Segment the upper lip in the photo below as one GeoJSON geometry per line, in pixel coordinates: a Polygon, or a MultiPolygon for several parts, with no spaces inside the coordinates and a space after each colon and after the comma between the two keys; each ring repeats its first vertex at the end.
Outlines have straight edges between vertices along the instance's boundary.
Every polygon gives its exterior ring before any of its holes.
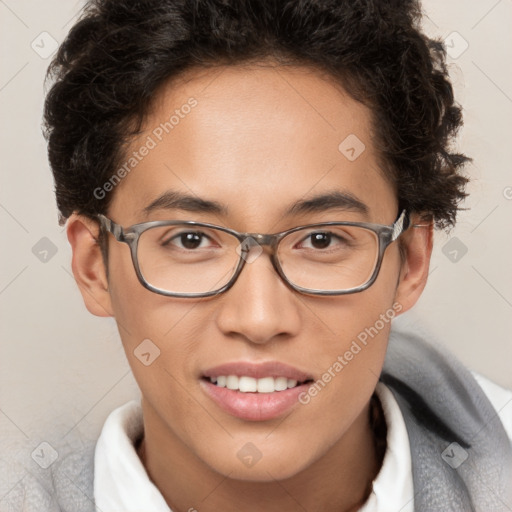
{"type": "Polygon", "coordinates": [[[286,364],[275,361],[256,363],[239,361],[235,362],[226,363],[210,368],[203,372],[203,376],[208,378],[213,377],[234,375],[239,377],[242,376],[248,376],[257,379],[267,377],[284,377],[301,382],[314,379],[313,376],[296,368],[286,364]]]}

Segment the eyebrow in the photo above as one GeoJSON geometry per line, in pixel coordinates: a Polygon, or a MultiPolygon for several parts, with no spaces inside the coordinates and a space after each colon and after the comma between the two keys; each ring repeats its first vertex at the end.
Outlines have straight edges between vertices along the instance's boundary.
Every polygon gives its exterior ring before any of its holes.
{"type": "Polygon", "coordinates": [[[331,192],[320,194],[304,200],[299,200],[292,204],[285,213],[286,216],[296,215],[310,213],[317,213],[332,210],[350,211],[366,215],[370,212],[368,206],[361,201],[351,193],[344,191],[331,191],[331,192]]]}
{"type": "MultiPolygon", "coordinates": [[[[287,217],[295,215],[324,212],[331,210],[336,210],[349,211],[367,215],[369,211],[369,207],[351,193],[346,191],[333,191],[324,193],[305,199],[298,200],[290,205],[283,215],[287,217]]],[[[180,192],[168,190],[141,210],[146,217],[154,211],[163,209],[168,210],[177,209],[191,212],[213,214],[226,216],[230,213],[228,207],[216,201],[205,199],[180,192]]]]}
{"type": "Polygon", "coordinates": [[[228,216],[228,208],[217,201],[208,200],[176,191],[167,191],[149,204],[149,205],[142,209],[142,213],[146,216],[156,210],[164,209],[168,210],[177,209],[193,212],[216,214],[228,216]]]}

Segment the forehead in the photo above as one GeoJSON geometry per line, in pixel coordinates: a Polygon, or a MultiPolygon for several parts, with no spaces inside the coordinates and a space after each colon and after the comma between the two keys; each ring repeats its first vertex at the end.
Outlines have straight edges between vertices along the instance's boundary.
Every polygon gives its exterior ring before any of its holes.
{"type": "Polygon", "coordinates": [[[125,156],[125,168],[129,170],[114,191],[111,213],[126,222],[138,222],[145,207],[166,191],[170,190],[217,202],[227,207],[229,221],[261,228],[262,224],[275,223],[289,205],[301,198],[342,190],[366,203],[374,221],[386,221],[395,216],[396,202],[392,186],[383,175],[373,143],[371,112],[344,92],[340,85],[310,68],[263,65],[228,66],[190,71],[165,85],[156,96],[142,132],[131,144],[125,156]]]}

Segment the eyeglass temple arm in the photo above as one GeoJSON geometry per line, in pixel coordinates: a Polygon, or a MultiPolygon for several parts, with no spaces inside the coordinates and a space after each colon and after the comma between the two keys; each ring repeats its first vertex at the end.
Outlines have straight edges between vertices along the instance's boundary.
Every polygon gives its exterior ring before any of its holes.
{"type": "Polygon", "coordinates": [[[422,227],[429,227],[432,225],[430,224],[413,224],[409,227],[417,228],[422,227]]]}
{"type": "Polygon", "coordinates": [[[392,227],[393,230],[391,240],[393,241],[397,239],[401,234],[404,230],[408,228],[410,220],[410,218],[406,210],[404,209],[397,220],[395,222],[392,227]]]}
{"type": "Polygon", "coordinates": [[[118,225],[108,218],[101,214],[96,215],[100,220],[100,221],[105,227],[107,231],[113,234],[115,238],[119,241],[124,241],[124,235],[122,226],[118,225]]]}
{"type": "Polygon", "coordinates": [[[396,240],[400,235],[404,231],[410,227],[416,228],[423,227],[430,227],[432,224],[415,224],[409,225],[410,221],[410,214],[404,209],[402,213],[395,223],[393,227],[393,231],[392,240],[396,240]]]}

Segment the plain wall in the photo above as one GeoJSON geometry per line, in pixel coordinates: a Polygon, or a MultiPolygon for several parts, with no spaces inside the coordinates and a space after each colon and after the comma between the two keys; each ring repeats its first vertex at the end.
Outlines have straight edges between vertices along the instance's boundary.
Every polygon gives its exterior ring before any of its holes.
{"type": "MultiPolygon", "coordinates": [[[[47,161],[45,142],[41,134],[44,75],[50,60],[43,52],[51,50],[51,38],[40,33],[47,32],[60,43],[71,25],[82,3],[54,0],[44,2],[7,0],[0,2],[1,73],[0,89],[2,184],[0,191],[1,251],[0,280],[0,435],[29,440],[36,446],[42,440],[52,441],[72,430],[96,437],[109,411],[139,394],[127,364],[114,320],[94,317],[87,312],[71,272],[71,253],[64,229],[58,225],[52,178],[47,161]],[[48,251],[47,261],[40,261],[44,250],[48,251]]],[[[475,159],[466,169],[472,178],[470,194],[455,230],[437,233],[429,280],[423,296],[413,311],[396,321],[403,327],[431,332],[468,366],[507,388],[512,388],[512,285],[512,176],[510,170],[512,159],[512,72],[512,1],[429,0],[424,3],[426,32],[447,39],[453,56],[448,58],[458,101],[464,106],[465,126],[459,137],[459,149],[475,159]]]]}

